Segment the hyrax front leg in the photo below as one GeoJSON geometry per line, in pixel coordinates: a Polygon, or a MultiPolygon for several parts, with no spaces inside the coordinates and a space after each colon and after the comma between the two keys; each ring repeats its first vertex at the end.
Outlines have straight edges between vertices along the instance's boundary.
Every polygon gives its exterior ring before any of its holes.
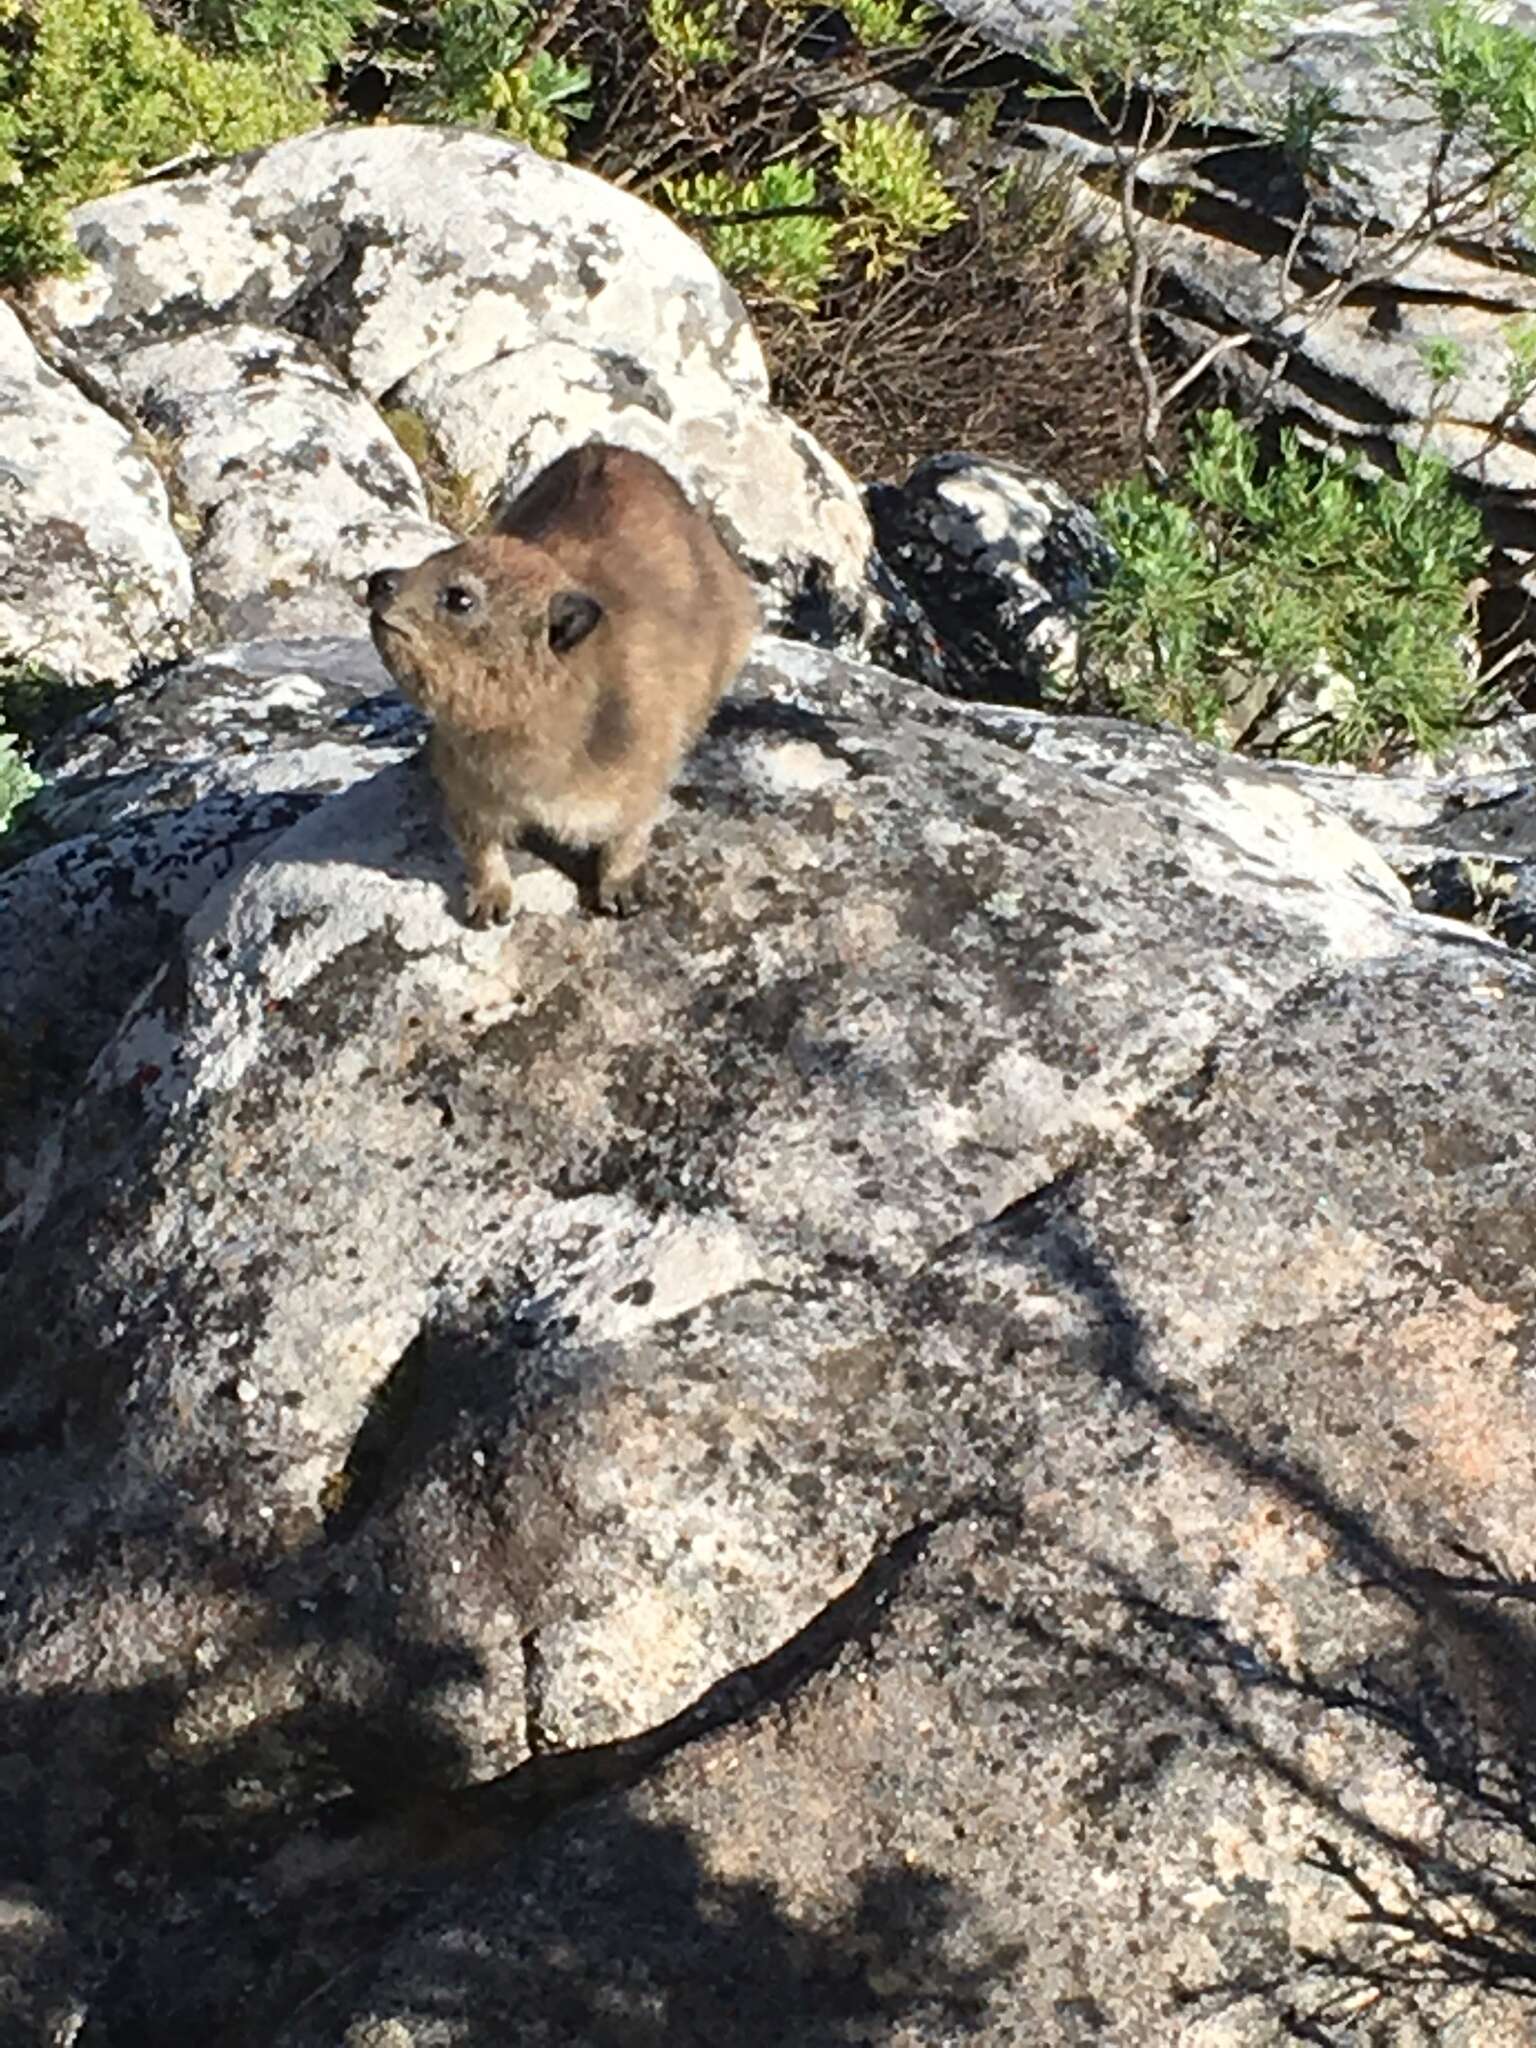
{"type": "Polygon", "coordinates": [[[471,824],[455,815],[451,821],[465,868],[467,889],[466,908],[468,923],[477,928],[506,923],[511,919],[514,887],[500,830],[492,832],[479,822],[471,824]]]}
{"type": "Polygon", "coordinates": [[[513,901],[512,878],[506,857],[505,839],[508,828],[516,824],[458,745],[453,734],[435,725],[429,744],[429,760],[450,834],[459,851],[466,875],[466,918],[476,928],[510,921],[513,901]]]}
{"type": "Polygon", "coordinates": [[[646,894],[643,867],[648,852],[654,820],[648,817],[642,824],[626,828],[599,847],[596,899],[598,909],[607,914],[620,917],[631,915],[643,906],[646,894]]]}
{"type": "Polygon", "coordinates": [[[477,928],[510,922],[513,905],[513,884],[504,848],[498,841],[490,844],[480,842],[465,850],[467,889],[466,909],[470,924],[477,928]]]}

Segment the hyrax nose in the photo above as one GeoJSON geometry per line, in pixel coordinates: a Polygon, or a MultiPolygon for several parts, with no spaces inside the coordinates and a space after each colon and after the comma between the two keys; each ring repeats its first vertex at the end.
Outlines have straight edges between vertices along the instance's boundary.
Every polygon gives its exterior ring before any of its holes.
{"type": "Polygon", "coordinates": [[[386,568],[374,571],[368,577],[366,587],[366,597],[369,608],[376,611],[386,608],[398,593],[402,579],[402,572],[396,569],[386,568]]]}

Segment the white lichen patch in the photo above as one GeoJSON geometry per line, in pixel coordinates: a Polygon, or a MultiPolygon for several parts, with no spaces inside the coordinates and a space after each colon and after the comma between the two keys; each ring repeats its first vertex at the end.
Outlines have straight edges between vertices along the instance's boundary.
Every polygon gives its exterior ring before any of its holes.
{"type": "Polygon", "coordinates": [[[631,1234],[609,1245],[561,1297],[565,1312],[578,1314],[583,1335],[589,1341],[627,1337],[647,1325],[666,1321],[759,1280],[762,1268],[751,1236],[730,1222],[679,1218],[655,1223],[636,1215],[631,1234]]]}
{"type": "Polygon", "coordinates": [[[846,781],[850,773],[849,765],[811,741],[788,740],[775,743],[755,745],[744,753],[743,771],[761,786],[783,793],[810,793],[846,781]]]}

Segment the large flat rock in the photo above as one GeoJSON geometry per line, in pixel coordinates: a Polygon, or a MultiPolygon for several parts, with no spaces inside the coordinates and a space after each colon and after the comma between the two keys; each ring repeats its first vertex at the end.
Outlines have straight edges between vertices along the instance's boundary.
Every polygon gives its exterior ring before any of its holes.
{"type": "Polygon", "coordinates": [[[658,905],[624,925],[583,916],[566,873],[525,852],[509,929],[469,932],[442,824],[359,646],[256,646],[122,700],[55,757],[55,840],[12,870],[37,925],[88,820],[100,894],[221,804],[225,865],[190,869],[116,990],[91,983],[87,1037],[12,1127],[0,1429],[12,1538],[0,1570],[12,2010],[29,2027],[122,2045],[173,2035],[397,2048],[501,2038],[511,2012],[527,2041],[1154,2041],[1249,2048],[1374,1994],[1401,2041],[1515,2048],[1524,2022],[1502,1997],[1530,1848],[1504,1788],[1526,1767],[1532,1445],[1536,971],[1469,928],[1423,916],[1372,844],[1298,778],[1135,729],[966,706],[768,639],[686,771],[657,850],[658,905]]]}

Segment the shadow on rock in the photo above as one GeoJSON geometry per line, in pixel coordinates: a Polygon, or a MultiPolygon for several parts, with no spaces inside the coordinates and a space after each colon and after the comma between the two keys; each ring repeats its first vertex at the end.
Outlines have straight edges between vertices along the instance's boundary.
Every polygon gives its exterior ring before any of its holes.
{"type": "MultiPolygon", "coordinates": [[[[948,2038],[975,2038],[984,2027],[989,1984],[1015,1960],[1005,1956],[986,1974],[955,1967],[944,1960],[945,1937],[960,1906],[943,1877],[908,1867],[867,1870],[852,1910],[818,1929],[789,1917],[766,1884],[710,1876],[682,1829],[645,1823],[616,1802],[571,1842],[556,1829],[539,1852],[545,1883],[499,1883],[496,1913],[459,1889],[417,1899],[418,1919],[409,1937],[391,1950],[388,1973],[370,1987],[366,2002],[377,2026],[391,2019],[474,2030],[457,2038],[508,2038],[506,2029],[527,2029],[529,2038],[587,2048],[661,2048],[676,2042],[731,2042],[734,2048],[779,2048],[790,2040],[807,2048],[888,2038],[906,2018],[942,2015],[948,2038]]],[[[272,2032],[249,2036],[294,2047],[336,2039],[337,2014],[352,2010],[345,1965],[272,2032]]]]}
{"type": "Polygon", "coordinates": [[[1097,1565],[1131,1622],[1121,1638],[1085,1649],[1031,1615],[1020,1623],[1068,1667],[1088,1663],[1119,1683],[1151,1690],[1196,1716],[1317,1815],[1305,1865],[1344,1890],[1358,1938],[1329,1947],[1294,1941],[1281,1967],[1184,1987],[1191,2014],[1262,2010],[1286,2038],[1342,2047],[1361,2038],[1360,2026],[1423,2025],[1418,2000],[1428,1991],[1485,1995],[1465,2013],[1472,2043],[1489,1993],[1500,2003],[1536,2000],[1536,1583],[1444,1531],[1446,1567],[1421,1564],[1378,1536],[1369,1517],[1341,1503],[1304,1461],[1257,1445],[1154,1371],[1141,1318],[1075,1211],[1070,1180],[1018,1205],[994,1226],[1004,1243],[1026,1244],[1086,1307],[1099,1335],[1095,1369],[1179,1437],[1197,1443],[1329,1529],[1361,1593],[1390,1597],[1406,1619],[1397,1652],[1320,1673],[1301,1659],[1280,1660],[1214,1615],[1181,1611],[1125,1574],[1097,1565]],[[1330,1786],[1305,1761],[1307,1732],[1340,1727],[1377,1734],[1438,1815],[1433,1830],[1414,1832],[1374,1816],[1368,1788],[1330,1786]]]}

